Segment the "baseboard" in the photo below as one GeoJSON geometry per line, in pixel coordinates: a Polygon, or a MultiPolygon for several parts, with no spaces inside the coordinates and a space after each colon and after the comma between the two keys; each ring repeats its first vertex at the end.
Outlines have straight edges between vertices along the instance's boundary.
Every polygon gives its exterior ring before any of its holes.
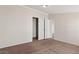
{"type": "MultiPolygon", "coordinates": [[[[29,42],[24,43],[26,42],[24,42],[20,44],[17,44],[10,46],[0,48],[0,50],[3,49],[12,47],[24,44],[27,44],[33,42],[33,41],[29,42]]],[[[53,39],[51,38],[47,38],[45,39],[41,39],[38,41],[42,40],[53,39]]]]}
{"type": "Polygon", "coordinates": [[[79,46],[78,44],[69,42],[69,41],[60,40],[54,39],[54,40],[58,41],[69,44],[77,46],[79,46]]]}
{"type": "Polygon", "coordinates": [[[28,43],[27,44],[32,42],[32,39],[31,41],[25,42],[23,42],[11,45],[0,47],[0,50],[3,49],[12,47],[24,44],[28,43]]]}

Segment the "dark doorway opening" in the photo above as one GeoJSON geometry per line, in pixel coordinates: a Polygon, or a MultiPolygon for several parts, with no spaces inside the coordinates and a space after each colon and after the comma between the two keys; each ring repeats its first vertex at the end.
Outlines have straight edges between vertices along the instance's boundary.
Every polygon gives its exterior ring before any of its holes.
{"type": "Polygon", "coordinates": [[[33,17],[33,40],[38,40],[38,18],[37,17],[33,17]]]}

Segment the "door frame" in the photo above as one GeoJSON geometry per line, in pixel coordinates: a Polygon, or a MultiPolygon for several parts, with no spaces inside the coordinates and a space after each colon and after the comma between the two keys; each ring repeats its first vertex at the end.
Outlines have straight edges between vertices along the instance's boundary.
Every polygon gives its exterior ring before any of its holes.
{"type": "MultiPolygon", "coordinates": [[[[39,31],[38,32],[39,28],[39,18],[37,17],[32,17],[32,21],[34,19],[36,19],[36,38],[38,41],[39,33],[38,35],[39,31]]],[[[32,26],[32,30],[33,32],[33,28],[32,26]]],[[[33,22],[32,23],[33,25],[33,22]]],[[[33,36],[32,35],[32,37],[33,37],[33,36]]]]}

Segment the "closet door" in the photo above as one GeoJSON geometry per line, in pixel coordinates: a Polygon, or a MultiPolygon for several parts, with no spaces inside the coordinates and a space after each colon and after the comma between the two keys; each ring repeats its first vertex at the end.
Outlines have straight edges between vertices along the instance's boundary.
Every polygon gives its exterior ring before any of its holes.
{"type": "Polygon", "coordinates": [[[38,34],[38,39],[40,40],[44,39],[44,19],[42,18],[40,18],[38,22],[38,32],[39,36],[38,34]]]}
{"type": "Polygon", "coordinates": [[[45,39],[51,38],[50,37],[50,20],[46,19],[45,20],[45,39]]]}

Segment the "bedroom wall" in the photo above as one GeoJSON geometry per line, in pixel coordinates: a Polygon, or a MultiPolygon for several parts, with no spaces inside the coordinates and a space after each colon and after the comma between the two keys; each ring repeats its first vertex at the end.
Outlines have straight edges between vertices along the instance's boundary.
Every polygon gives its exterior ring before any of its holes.
{"type": "Polygon", "coordinates": [[[32,42],[32,36],[33,38],[32,33],[33,35],[32,28],[32,17],[38,17],[39,19],[39,40],[42,39],[44,39],[44,26],[43,28],[44,22],[44,18],[48,19],[48,14],[37,10],[35,9],[30,8],[25,6],[0,6],[0,48],[2,48],[15,45],[25,43],[32,42]]]}
{"type": "Polygon", "coordinates": [[[79,46],[79,13],[66,13],[62,14],[58,14],[54,15],[55,25],[55,39],[61,41],[69,43],[74,44],[79,46]]]}

